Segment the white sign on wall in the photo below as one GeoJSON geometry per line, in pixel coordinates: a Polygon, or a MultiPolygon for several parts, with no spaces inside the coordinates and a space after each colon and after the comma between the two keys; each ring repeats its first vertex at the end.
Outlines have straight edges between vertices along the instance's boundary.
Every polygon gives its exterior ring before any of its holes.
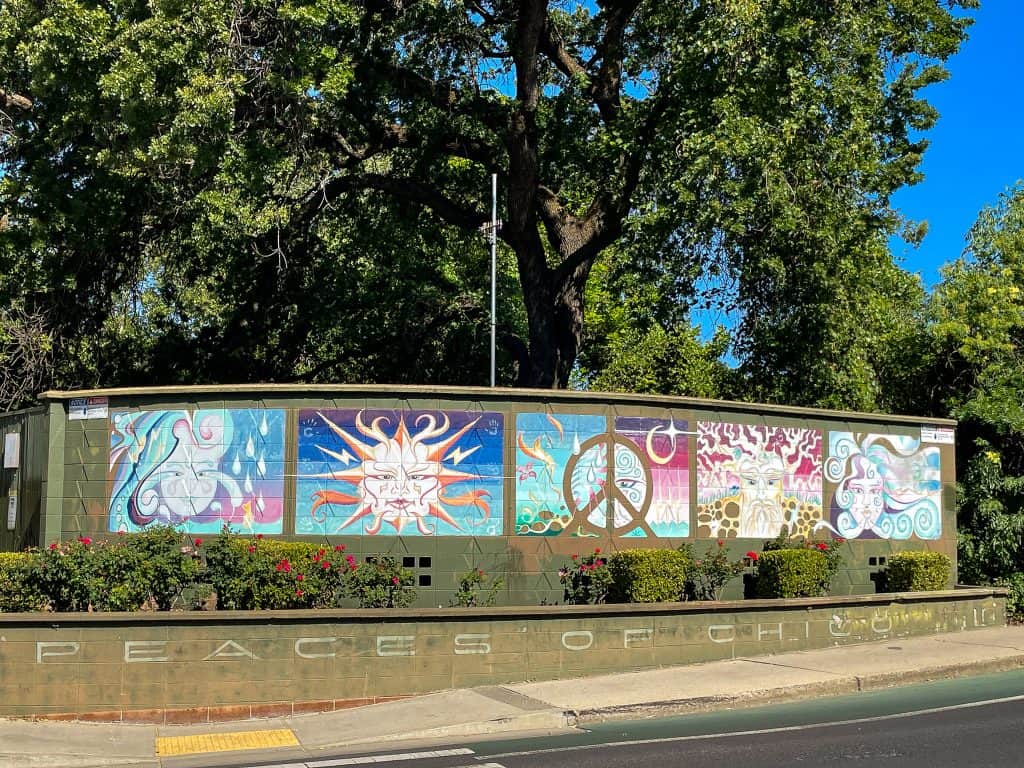
{"type": "Polygon", "coordinates": [[[15,531],[17,514],[17,497],[12,495],[8,500],[7,523],[7,531],[15,531]]]}
{"type": "Polygon", "coordinates": [[[955,430],[951,427],[923,426],[921,429],[921,439],[922,443],[946,444],[951,445],[955,444],[955,430]]]}
{"type": "Polygon", "coordinates": [[[15,469],[19,467],[20,445],[20,433],[5,433],[4,446],[3,469],[15,469]]]}
{"type": "Polygon", "coordinates": [[[108,416],[108,397],[91,397],[89,398],[74,398],[69,401],[68,420],[106,419],[108,416]]]}

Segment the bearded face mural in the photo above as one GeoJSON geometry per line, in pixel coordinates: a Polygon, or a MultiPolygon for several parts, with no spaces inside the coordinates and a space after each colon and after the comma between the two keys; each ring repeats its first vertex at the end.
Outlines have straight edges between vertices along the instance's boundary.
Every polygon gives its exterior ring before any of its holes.
{"type": "Polygon", "coordinates": [[[298,533],[388,535],[501,535],[502,458],[503,416],[497,413],[350,410],[346,411],[301,411],[299,418],[299,469],[296,528],[298,533]]]}

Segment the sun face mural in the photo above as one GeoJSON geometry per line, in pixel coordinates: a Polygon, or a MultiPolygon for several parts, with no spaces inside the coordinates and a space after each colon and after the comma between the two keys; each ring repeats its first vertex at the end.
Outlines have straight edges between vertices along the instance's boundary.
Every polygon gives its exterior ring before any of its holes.
{"type": "Polygon", "coordinates": [[[604,416],[536,413],[518,415],[516,423],[517,458],[516,501],[516,532],[521,535],[628,536],[686,536],[688,532],[688,470],[686,439],[678,437],[684,430],[670,420],[626,417],[617,418],[615,434],[608,434],[604,416]],[[609,466],[609,446],[612,450],[613,466],[609,466]]]}
{"type": "Polygon", "coordinates": [[[923,447],[919,439],[908,436],[842,432],[829,432],[829,457],[825,463],[826,478],[837,485],[830,511],[830,521],[818,524],[845,538],[870,538],[907,539],[911,536],[931,540],[941,537],[941,473],[939,448],[933,446],[923,447]]]}
{"type": "Polygon", "coordinates": [[[136,532],[154,524],[178,526],[191,533],[217,533],[226,524],[251,533],[281,534],[282,530],[284,459],[284,410],[253,409],[212,409],[195,411],[175,410],[112,413],[108,481],[111,490],[108,522],[110,531],[136,532]]]}
{"type": "Polygon", "coordinates": [[[790,535],[808,535],[821,520],[822,500],[822,432],[810,429],[698,422],[698,536],[728,538],[774,538],[785,524],[790,535]]]}
{"type": "Polygon", "coordinates": [[[359,410],[304,410],[299,412],[296,532],[301,534],[408,535],[502,535],[502,469],[503,417],[502,413],[359,410]]]}

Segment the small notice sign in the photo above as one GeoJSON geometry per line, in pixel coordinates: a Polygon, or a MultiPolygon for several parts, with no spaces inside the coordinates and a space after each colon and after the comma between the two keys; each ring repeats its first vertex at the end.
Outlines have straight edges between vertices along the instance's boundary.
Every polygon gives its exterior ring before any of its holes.
{"type": "Polygon", "coordinates": [[[106,419],[108,416],[108,409],[109,403],[107,397],[91,397],[89,398],[74,398],[69,401],[69,420],[106,419]]]}
{"type": "Polygon", "coordinates": [[[950,427],[925,426],[921,428],[921,443],[946,444],[951,445],[955,443],[955,430],[950,427]]]}
{"type": "Polygon", "coordinates": [[[16,469],[19,465],[20,443],[20,433],[5,433],[4,444],[3,469],[16,469]]]}
{"type": "Polygon", "coordinates": [[[7,519],[7,530],[11,531],[15,530],[17,513],[17,496],[9,496],[8,502],[7,519]]]}

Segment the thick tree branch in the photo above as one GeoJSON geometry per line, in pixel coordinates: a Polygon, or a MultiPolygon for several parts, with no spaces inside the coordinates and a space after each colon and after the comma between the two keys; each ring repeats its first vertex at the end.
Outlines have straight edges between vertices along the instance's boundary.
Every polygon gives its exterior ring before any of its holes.
{"type": "Polygon", "coordinates": [[[0,108],[6,109],[15,108],[25,111],[31,110],[32,103],[30,99],[24,96],[1,89],[0,90],[0,108]]]}
{"type": "Polygon", "coordinates": [[[347,192],[361,190],[374,190],[383,192],[396,198],[420,204],[430,209],[444,221],[468,230],[476,230],[489,219],[489,214],[460,205],[436,188],[408,178],[397,178],[373,173],[367,174],[354,174],[335,177],[310,194],[299,211],[299,220],[305,220],[347,192]]]}

